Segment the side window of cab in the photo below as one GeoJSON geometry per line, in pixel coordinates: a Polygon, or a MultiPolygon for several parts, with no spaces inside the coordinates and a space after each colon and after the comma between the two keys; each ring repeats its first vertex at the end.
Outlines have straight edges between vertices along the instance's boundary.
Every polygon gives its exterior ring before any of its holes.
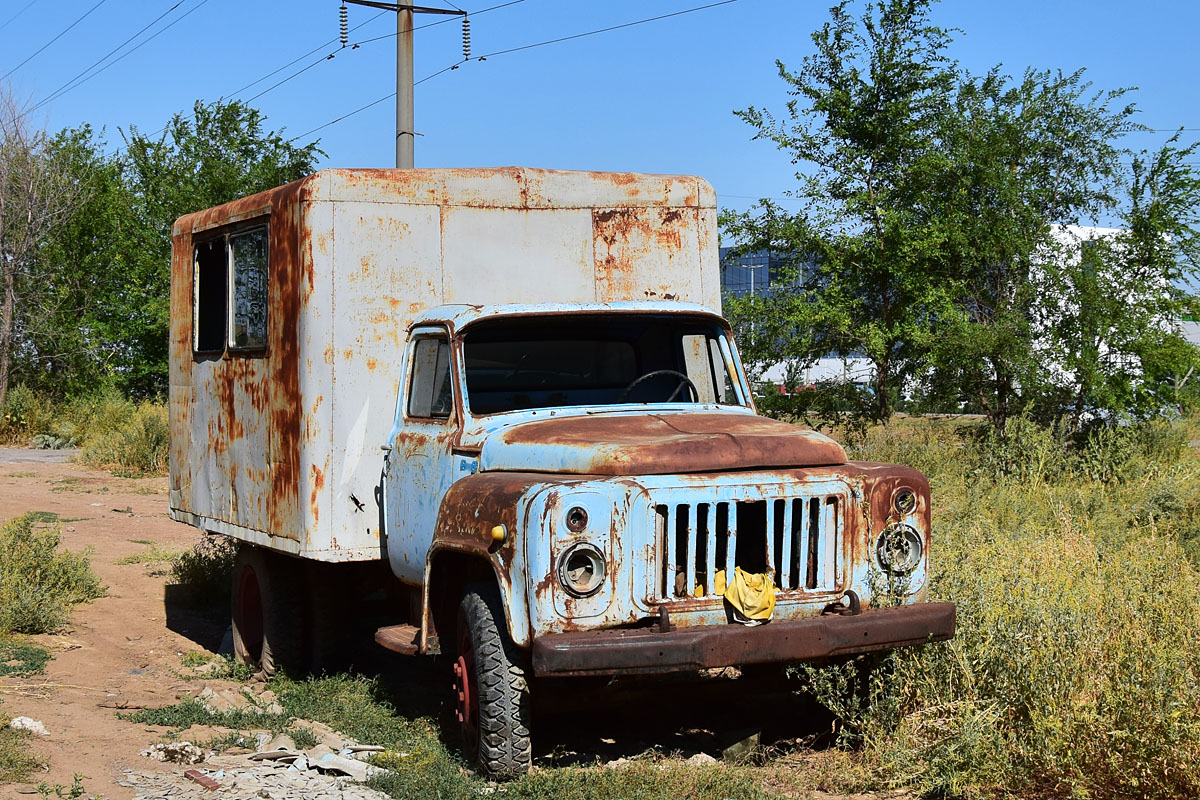
{"type": "Polygon", "coordinates": [[[414,342],[412,352],[412,362],[407,403],[407,416],[411,418],[443,420],[448,420],[452,415],[454,407],[450,360],[450,348],[448,338],[443,334],[420,335],[414,342]]]}

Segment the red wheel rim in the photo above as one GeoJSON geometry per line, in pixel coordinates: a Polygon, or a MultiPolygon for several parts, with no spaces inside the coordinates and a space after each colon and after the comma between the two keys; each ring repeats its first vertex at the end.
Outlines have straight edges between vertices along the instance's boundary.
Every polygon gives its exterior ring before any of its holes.
{"type": "Polygon", "coordinates": [[[454,684],[456,715],[461,727],[464,747],[469,758],[474,758],[478,752],[478,699],[476,682],[474,674],[475,662],[472,638],[469,630],[464,625],[459,634],[458,657],[453,666],[455,678],[454,684]]]}
{"type": "Polygon", "coordinates": [[[246,568],[242,573],[239,583],[237,617],[239,634],[245,651],[253,662],[258,663],[261,659],[263,639],[263,612],[260,588],[254,569],[246,568]]]}

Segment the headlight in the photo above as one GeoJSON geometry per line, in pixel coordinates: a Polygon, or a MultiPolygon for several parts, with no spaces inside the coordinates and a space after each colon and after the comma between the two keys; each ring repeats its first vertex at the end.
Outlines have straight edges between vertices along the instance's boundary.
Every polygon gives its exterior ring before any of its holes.
{"type": "Polygon", "coordinates": [[[894,496],[893,502],[895,510],[903,515],[910,514],[916,507],[917,500],[914,491],[908,488],[901,488],[894,496]]]}
{"type": "Polygon", "coordinates": [[[586,597],[596,593],[599,589],[605,577],[605,564],[603,554],[594,545],[587,543],[577,543],[566,550],[558,559],[558,575],[560,583],[569,594],[578,597],[586,597]]]}
{"type": "Polygon", "coordinates": [[[879,536],[876,547],[876,554],[880,567],[891,574],[905,575],[912,572],[920,564],[923,552],[922,538],[915,529],[908,525],[894,524],[887,527],[879,536]]]}

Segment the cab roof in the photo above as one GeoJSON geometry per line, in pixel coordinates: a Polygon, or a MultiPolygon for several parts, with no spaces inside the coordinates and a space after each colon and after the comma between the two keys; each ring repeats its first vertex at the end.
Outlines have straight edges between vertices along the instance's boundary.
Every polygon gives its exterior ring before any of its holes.
{"type": "Polygon", "coordinates": [[[589,314],[683,314],[708,316],[717,321],[724,322],[720,314],[708,307],[697,303],[669,300],[641,300],[585,303],[505,304],[447,304],[428,309],[418,314],[409,326],[409,330],[430,324],[447,324],[453,333],[481,320],[508,317],[527,317],[570,313],[589,314]]]}

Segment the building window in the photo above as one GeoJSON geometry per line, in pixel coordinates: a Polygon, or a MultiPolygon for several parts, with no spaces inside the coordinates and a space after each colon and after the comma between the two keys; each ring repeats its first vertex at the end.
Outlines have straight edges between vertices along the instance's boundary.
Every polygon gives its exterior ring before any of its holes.
{"type": "Polygon", "coordinates": [[[194,247],[193,347],[196,353],[214,354],[229,351],[261,351],[267,348],[269,236],[266,224],[228,232],[198,243],[194,247]]]}

